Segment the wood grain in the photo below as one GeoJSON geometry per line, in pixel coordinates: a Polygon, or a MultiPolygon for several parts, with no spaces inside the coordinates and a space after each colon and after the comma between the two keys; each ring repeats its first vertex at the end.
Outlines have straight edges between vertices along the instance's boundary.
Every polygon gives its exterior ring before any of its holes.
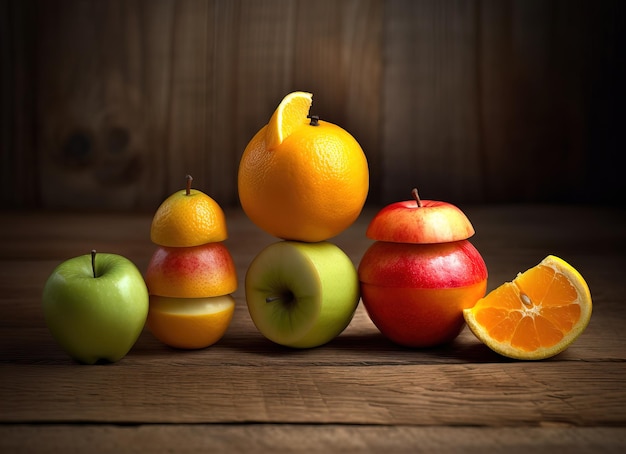
{"type": "Polygon", "coordinates": [[[41,3],[37,10],[39,21],[37,63],[41,71],[37,83],[37,114],[38,159],[42,204],[50,208],[154,209],[163,198],[183,186],[185,174],[192,173],[197,187],[210,194],[224,206],[237,205],[236,181],[239,159],[248,141],[265,124],[284,95],[296,89],[313,91],[316,113],[351,130],[374,160],[378,151],[379,94],[380,28],[380,2],[289,2],[268,0],[251,2],[153,1],[146,7],[141,1],[94,3],[70,1],[41,3]]]}
{"type": "Polygon", "coordinates": [[[153,210],[165,196],[182,186],[185,173],[193,173],[198,186],[225,206],[237,206],[236,176],[239,158],[252,135],[264,125],[284,95],[297,89],[314,92],[313,112],[347,129],[361,144],[370,162],[370,202],[379,204],[405,199],[413,186],[419,186],[425,197],[467,202],[592,202],[623,204],[626,190],[617,162],[625,144],[619,119],[624,99],[624,7],[621,1],[586,2],[505,0],[499,1],[316,0],[203,1],[182,0],[86,2],[78,0],[32,1],[5,0],[1,4],[0,50],[1,130],[0,206],[124,210],[153,210]]]}
{"type": "Polygon", "coordinates": [[[625,363],[603,363],[601,376],[596,364],[543,363],[539,366],[524,363],[462,365],[330,366],[307,364],[277,365],[269,362],[261,367],[232,364],[219,367],[209,363],[193,365],[183,361],[182,354],[180,360],[172,357],[171,364],[124,364],[108,367],[95,367],[40,365],[0,366],[3,404],[2,419],[3,423],[191,423],[284,423],[416,425],[511,426],[520,424],[536,426],[553,423],[581,426],[620,425],[626,420],[626,390],[617,391],[624,383],[625,363]]]}
{"type": "Polygon", "coordinates": [[[581,453],[621,453],[626,442],[626,431],[622,428],[578,428],[574,430],[569,427],[529,428],[429,427],[399,426],[395,427],[335,425],[145,425],[139,426],[83,425],[80,436],[76,437],[76,427],[71,425],[30,426],[26,425],[0,426],[0,446],[13,453],[29,453],[35,450],[41,453],[56,452],[59,446],[78,451],[95,450],[102,453],[142,453],[148,451],[155,453],[177,452],[188,453],[203,451],[233,453],[265,452],[280,453],[379,453],[390,449],[395,453],[448,452],[482,453],[487,452],[527,453],[529,449],[540,454],[549,454],[557,450],[581,453]]]}
{"type": "Polygon", "coordinates": [[[420,187],[424,198],[432,198],[431,191],[436,190],[442,200],[481,200],[485,198],[481,181],[485,181],[481,166],[480,127],[480,93],[476,91],[479,62],[476,57],[478,25],[475,17],[478,4],[469,2],[414,2],[407,0],[389,2],[385,40],[385,50],[388,63],[385,67],[384,80],[385,119],[383,136],[384,164],[387,173],[382,194],[384,201],[405,200],[411,187],[420,187]]]}

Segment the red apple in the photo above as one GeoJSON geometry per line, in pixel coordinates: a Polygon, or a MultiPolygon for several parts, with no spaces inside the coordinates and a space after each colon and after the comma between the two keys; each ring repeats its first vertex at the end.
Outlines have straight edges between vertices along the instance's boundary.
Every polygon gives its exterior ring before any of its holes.
{"type": "Polygon", "coordinates": [[[237,278],[236,271],[232,257],[228,249],[220,242],[213,242],[193,247],[159,247],[154,253],[149,263],[146,271],[145,280],[150,294],[167,297],[182,298],[205,298],[229,294],[237,289],[237,278]]]}
{"type": "Polygon", "coordinates": [[[485,294],[487,278],[486,266],[480,254],[468,240],[436,244],[419,244],[376,242],[367,250],[361,261],[358,269],[362,301],[371,319],[384,336],[401,345],[412,347],[428,347],[451,341],[459,334],[464,325],[463,309],[471,307],[485,294]]]}
{"type": "Polygon", "coordinates": [[[403,243],[438,243],[456,241],[469,238],[475,233],[472,224],[463,212],[456,206],[446,202],[429,200],[420,200],[416,190],[413,190],[414,200],[404,201],[393,203],[385,207],[375,215],[367,229],[366,234],[368,238],[380,241],[403,243]]]}
{"type": "Polygon", "coordinates": [[[373,219],[367,231],[367,237],[377,240],[364,254],[358,269],[362,301],[371,319],[384,336],[401,345],[412,347],[427,347],[449,342],[459,334],[464,325],[463,309],[473,306],[486,292],[487,268],[478,250],[466,239],[475,233],[472,225],[463,212],[452,204],[435,201],[421,201],[414,189],[414,201],[394,203],[382,209],[373,219]]]}

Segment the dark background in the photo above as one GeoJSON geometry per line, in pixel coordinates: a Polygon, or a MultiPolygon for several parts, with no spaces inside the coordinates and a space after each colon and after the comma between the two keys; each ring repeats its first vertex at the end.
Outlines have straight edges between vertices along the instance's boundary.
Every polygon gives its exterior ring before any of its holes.
{"type": "Polygon", "coordinates": [[[168,194],[183,187],[185,174],[192,173],[196,186],[225,206],[237,205],[236,177],[238,163],[247,142],[266,121],[285,94],[298,89],[314,93],[313,113],[350,131],[361,144],[369,160],[371,180],[369,203],[384,204],[408,198],[411,188],[418,185],[422,197],[462,203],[583,203],[623,205],[626,191],[622,159],[626,146],[624,130],[626,1],[483,0],[479,1],[346,0],[98,1],[38,1],[0,0],[0,132],[1,144],[0,208],[118,210],[153,210],[168,194]]]}

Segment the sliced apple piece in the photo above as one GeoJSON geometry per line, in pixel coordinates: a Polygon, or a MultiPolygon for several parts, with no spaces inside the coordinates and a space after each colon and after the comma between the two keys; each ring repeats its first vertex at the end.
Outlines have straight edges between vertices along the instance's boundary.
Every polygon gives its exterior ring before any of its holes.
{"type": "Polygon", "coordinates": [[[282,241],[270,245],[258,254],[249,267],[245,280],[246,299],[250,315],[256,327],[269,340],[282,345],[297,348],[307,348],[319,346],[330,341],[340,334],[350,323],[359,301],[359,284],[356,269],[349,257],[337,246],[329,242],[309,243],[290,241],[282,241]]]}

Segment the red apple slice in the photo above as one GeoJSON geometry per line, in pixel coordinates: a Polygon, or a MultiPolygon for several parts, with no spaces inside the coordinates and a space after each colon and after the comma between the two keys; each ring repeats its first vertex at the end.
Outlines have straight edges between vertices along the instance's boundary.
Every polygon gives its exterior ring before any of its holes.
{"type": "Polygon", "coordinates": [[[473,226],[465,214],[456,206],[446,202],[429,200],[420,200],[416,190],[413,190],[414,200],[404,201],[393,203],[385,207],[374,216],[366,232],[367,237],[373,240],[400,243],[412,243],[427,244],[457,241],[469,238],[475,233],[473,226]]]}

